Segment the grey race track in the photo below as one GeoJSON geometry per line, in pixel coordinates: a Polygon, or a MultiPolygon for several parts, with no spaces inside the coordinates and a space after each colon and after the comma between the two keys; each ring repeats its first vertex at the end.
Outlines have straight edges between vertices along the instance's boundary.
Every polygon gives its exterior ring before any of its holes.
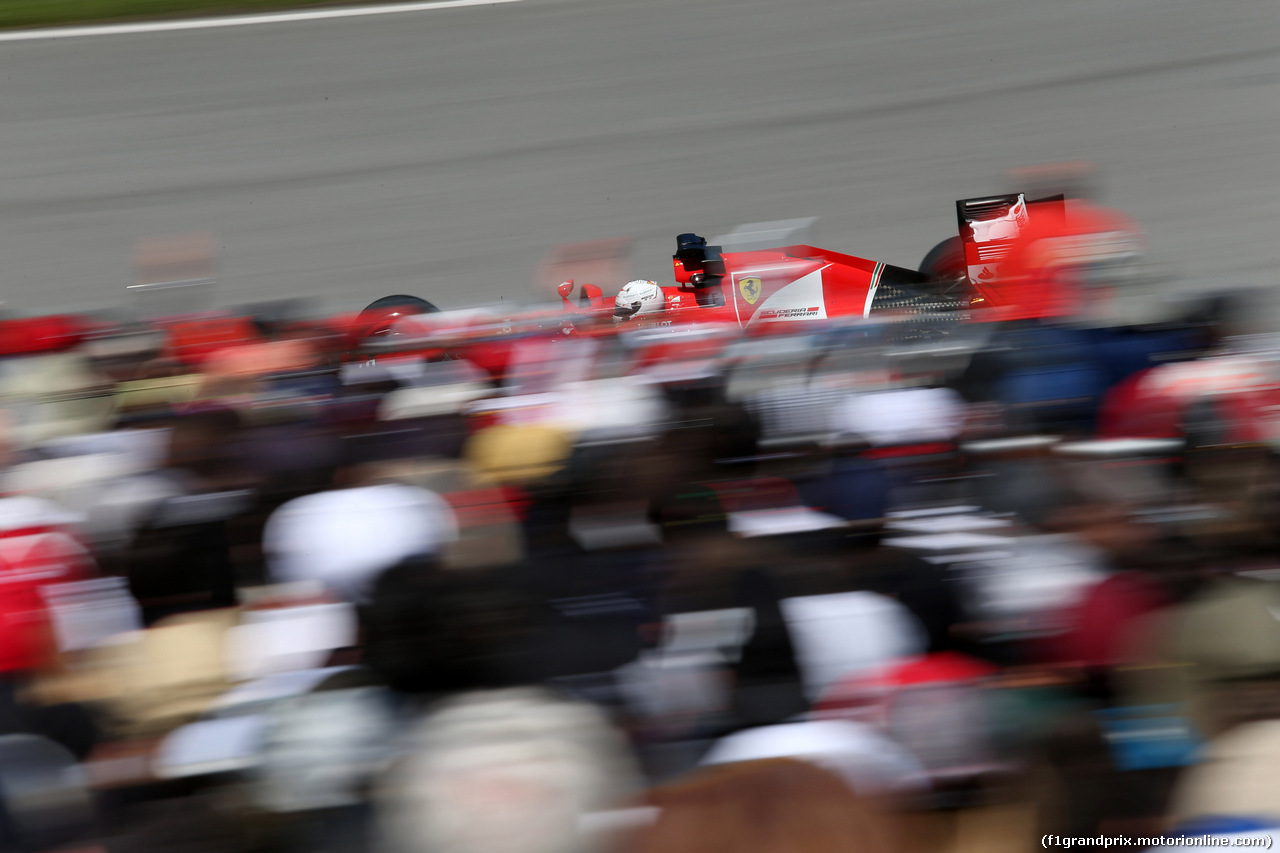
{"type": "Polygon", "coordinates": [[[1102,166],[1107,199],[1147,227],[1154,258],[1179,272],[1184,286],[1273,283],[1280,256],[1280,8],[1271,0],[528,0],[505,5],[255,27],[0,44],[0,296],[18,311],[108,307],[124,301],[134,239],[172,233],[214,231],[221,242],[220,302],[313,295],[333,310],[351,309],[386,293],[411,292],[450,306],[529,295],[536,264],[556,244],[621,236],[634,238],[632,273],[666,278],[676,232],[714,234],[746,221],[819,215],[818,239],[830,248],[909,266],[955,228],[953,199],[1001,189],[1006,168],[1084,158],[1102,166]]]}

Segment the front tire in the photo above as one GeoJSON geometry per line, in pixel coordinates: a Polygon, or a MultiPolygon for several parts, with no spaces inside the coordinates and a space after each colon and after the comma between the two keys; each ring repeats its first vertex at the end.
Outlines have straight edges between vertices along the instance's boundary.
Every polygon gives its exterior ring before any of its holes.
{"type": "Polygon", "coordinates": [[[385,312],[389,309],[402,309],[399,313],[412,314],[439,313],[439,309],[428,301],[412,295],[399,294],[382,297],[369,304],[361,313],[380,312],[385,312]]]}
{"type": "Polygon", "coordinates": [[[439,309],[431,303],[418,297],[399,294],[380,298],[369,304],[357,317],[352,330],[351,346],[358,346],[369,338],[380,338],[391,334],[392,328],[398,318],[406,316],[439,313],[439,309]]]}

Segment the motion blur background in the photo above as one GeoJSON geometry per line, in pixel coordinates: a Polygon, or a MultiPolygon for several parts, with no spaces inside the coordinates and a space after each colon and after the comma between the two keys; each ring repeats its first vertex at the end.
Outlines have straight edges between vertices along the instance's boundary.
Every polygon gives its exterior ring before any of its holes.
{"type": "Polygon", "coordinates": [[[213,231],[221,241],[220,302],[303,296],[322,298],[330,311],[357,308],[386,293],[413,292],[446,307],[524,296],[540,257],[555,244],[614,237],[635,239],[635,276],[661,278],[676,233],[718,234],[741,222],[820,216],[819,245],[912,268],[932,244],[954,233],[953,200],[1007,190],[1009,168],[1081,158],[1098,164],[1108,199],[1148,230],[1155,258],[1198,287],[1235,279],[1260,286],[1278,263],[1274,232],[1280,171],[1269,145],[1280,120],[1280,76],[1275,9],[1268,0],[1033,3],[968,0],[957,2],[652,2],[648,0],[527,0],[492,7],[218,30],[11,43],[0,50],[5,122],[0,130],[0,250],[6,273],[0,296],[19,311],[116,306],[133,277],[132,241],[155,234],[213,231]]]}
{"type": "MultiPolygon", "coordinates": [[[[855,2],[521,0],[496,5],[226,28],[53,38],[0,30],[0,260],[0,850],[306,853],[1022,852],[1053,836],[1208,834],[1258,841],[1280,832],[1280,351],[1275,283],[1280,195],[1280,17],[1270,0],[855,2]],[[812,243],[914,270],[937,241],[957,235],[955,200],[1025,189],[1018,168],[1088,160],[1091,189],[1142,226],[1149,244],[1139,276],[1088,281],[1088,312],[987,316],[950,292],[950,310],[844,318],[760,335],[733,328],[635,328],[608,316],[428,315],[339,321],[386,294],[414,294],[445,308],[552,301],[566,243],[602,251],[605,295],[636,275],[666,283],[676,233],[722,234],[745,222],[814,218],[812,243]],[[12,318],[57,311],[113,314],[89,332],[12,318]],[[272,302],[201,326],[155,314],[272,302]],[[129,292],[129,285],[177,280],[197,287],[129,292]]],[[[1072,284],[1088,260],[1068,257],[1044,279],[1072,284]]]]}

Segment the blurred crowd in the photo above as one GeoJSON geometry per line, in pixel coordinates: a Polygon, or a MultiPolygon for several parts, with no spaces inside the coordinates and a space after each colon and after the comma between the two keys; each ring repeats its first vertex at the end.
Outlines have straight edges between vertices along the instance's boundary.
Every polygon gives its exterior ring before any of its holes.
{"type": "Polygon", "coordinates": [[[11,337],[0,365],[0,837],[3,850],[222,853],[397,851],[475,853],[1027,850],[1048,833],[1064,837],[1266,832],[1280,829],[1280,483],[1273,442],[1280,365],[1268,340],[1235,336],[1219,310],[1143,326],[1032,320],[998,324],[941,318],[793,325],[774,335],[705,327],[636,329],[598,336],[523,334],[504,342],[504,369],[383,344],[378,356],[338,354],[303,329],[260,320],[254,340],[175,355],[166,329],[92,334],[66,347],[24,353],[11,337]]]}

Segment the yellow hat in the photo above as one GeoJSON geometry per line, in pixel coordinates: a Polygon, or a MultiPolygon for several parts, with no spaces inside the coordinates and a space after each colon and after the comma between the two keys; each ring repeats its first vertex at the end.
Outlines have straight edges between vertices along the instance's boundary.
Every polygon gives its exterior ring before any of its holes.
{"type": "Polygon", "coordinates": [[[468,441],[465,454],[481,481],[492,484],[525,485],[543,480],[565,467],[572,451],[572,439],[568,434],[555,428],[538,425],[495,425],[482,430],[468,441]]]}

